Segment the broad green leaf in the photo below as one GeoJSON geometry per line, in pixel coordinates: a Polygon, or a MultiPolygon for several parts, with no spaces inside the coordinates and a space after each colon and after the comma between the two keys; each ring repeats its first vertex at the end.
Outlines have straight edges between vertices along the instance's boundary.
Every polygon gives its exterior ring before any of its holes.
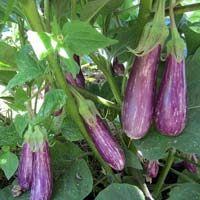
{"type": "Polygon", "coordinates": [[[76,62],[75,62],[73,58],[73,54],[67,47],[63,47],[62,42],[62,38],[60,43],[57,38],[56,40],[54,37],[54,36],[48,33],[43,32],[39,33],[38,32],[28,31],[28,39],[31,44],[36,55],[39,60],[43,60],[46,56],[55,51],[57,51],[59,55],[63,58],[63,62],[67,65],[65,66],[68,72],[69,70],[75,78],[75,76],[78,73],[80,69],[76,62]]]}
{"type": "Polygon", "coordinates": [[[134,153],[127,149],[125,151],[126,163],[126,167],[131,167],[137,169],[143,169],[143,168],[137,157],[134,153]]]}
{"type": "Polygon", "coordinates": [[[80,15],[80,19],[83,21],[87,21],[88,22],[103,8],[110,0],[95,0],[93,1],[89,1],[86,3],[81,11],[80,15]]]}
{"type": "Polygon", "coordinates": [[[53,195],[53,200],[61,200],[65,199],[76,200],[83,200],[92,190],[93,182],[92,175],[88,166],[86,162],[82,159],[81,159],[72,163],[66,170],[65,174],[55,183],[53,195]]]}
{"type": "Polygon", "coordinates": [[[200,185],[195,183],[186,183],[179,186],[175,186],[177,187],[172,188],[169,194],[170,198],[169,196],[168,200],[196,200],[200,199],[200,185]]]}
{"type": "Polygon", "coordinates": [[[188,55],[190,55],[194,54],[197,49],[200,45],[200,33],[198,33],[194,31],[189,27],[191,26],[184,25],[182,28],[183,33],[184,31],[186,43],[187,45],[188,55]]]}
{"type": "Polygon", "coordinates": [[[73,120],[70,116],[71,115],[67,114],[64,120],[63,126],[62,126],[61,130],[62,134],[67,140],[72,141],[78,141],[83,139],[83,137],[79,129],[73,120]]]}
{"type": "Polygon", "coordinates": [[[32,54],[34,53],[29,45],[25,45],[27,46],[22,47],[18,53],[17,54],[16,60],[19,71],[9,82],[7,86],[7,88],[8,90],[16,86],[21,86],[26,82],[28,82],[39,77],[39,76],[43,75],[44,72],[43,71],[39,66],[39,65],[34,58],[32,54]]]}
{"type": "Polygon", "coordinates": [[[17,132],[16,131],[16,130],[13,124],[12,124],[8,126],[3,126],[1,123],[0,126],[0,146],[5,145],[12,146],[16,146],[18,142],[19,144],[21,141],[17,132]]]}
{"type": "Polygon", "coordinates": [[[15,117],[14,122],[14,123],[16,130],[21,138],[22,138],[22,135],[28,123],[27,118],[27,116],[21,115],[19,114],[15,117]]]}
{"type": "Polygon", "coordinates": [[[144,194],[142,192],[138,187],[128,184],[124,184],[114,183],[110,185],[106,188],[107,189],[102,190],[95,199],[96,200],[110,200],[114,199],[121,200],[145,200],[144,194]]]}
{"type": "Polygon", "coordinates": [[[21,195],[18,197],[13,197],[12,191],[11,193],[13,187],[18,184],[16,179],[11,185],[7,186],[4,188],[0,190],[0,196],[1,200],[29,200],[30,198],[30,192],[26,192],[21,195]]]}
{"type": "Polygon", "coordinates": [[[79,21],[75,21],[73,22],[69,22],[64,25],[63,29],[63,33],[65,46],[71,50],[71,52],[73,52],[79,55],[86,54],[88,54],[100,48],[103,48],[111,45],[116,43],[118,41],[107,38],[103,35],[93,28],[88,24],[84,22],[79,21]]]}
{"type": "Polygon", "coordinates": [[[16,75],[16,72],[11,71],[7,70],[2,70],[4,71],[0,70],[0,84],[2,84],[7,85],[10,80],[16,75]]]}
{"type": "Polygon", "coordinates": [[[40,60],[44,59],[47,55],[53,52],[53,49],[55,49],[57,45],[57,43],[56,41],[52,39],[51,35],[48,33],[42,32],[40,33],[28,30],[30,31],[27,32],[28,38],[28,39],[38,59],[40,60]]]}
{"type": "Polygon", "coordinates": [[[101,11],[102,14],[105,15],[109,14],[116,10],[118,8],[123,4],[124,0],[110,0],[104,7],[101,11]]]}
{"type": "Polygon", "coordinates": [[[57,140],[54,146],[50,148],[51,162],[53,170],[54,178],[57,179],[63,174],[64,174],[67,169],[75,159],[81,155],[83,153],[78,146],[70,142],[62,143],[58,141],[57,140]]]}
{"type": "Polygon", "coordinates": [[[7,152],[0,156],[0,166],[4,172],[8,180],[9,179],[14,175],[14,174],[18,167],[18,159],[16,155],[10,152],[7,152]]]}
{"type": "Polygon", "coordinates": [[[16,48],[9,45],[2,41],[0,41],[0,50],[1,48],[0,55],[0,69],[1,67],[5,67],[9,68],[12,67],[16,67],[15,59],[16,57],[16,52],[17,52],[16,48]]]}
{"type": "Polygon", "coordinates": [[[43,103],[36,117],[33,121],[34,124],[44,121],[46,118],[50,116],[53,111],[57,111],[59,109],[65,104],[66,100],[66,96],[63,90],[61,89],[56,89],[49,92],[45,95],[45,98],[43,103]]]}
{"type": "Polygon", "coordinates": [[[199,121],[200,105],[200,95],[199,91],[200,85],[200,79],[198,75],[200,72],[200,64],[199,60],[200,52],[200,47],[194,55],[187,58],[186,66],[187,74],[188,96],[188,106],[187,119],[186,126],[184,130],[179,136],[175,137],[165,136],[160,133],[153,127],[146,136],[142,139],[134,142],[137,148],[137,149],[141,151],[144,157],[150,160],[156,160],[163,157],[165,154],[166,150],[170,148],[170,147],[174,147],[184,152],[189,153],[195,153],[200,155],[200,139],[199,135],[200,125],[199,121]]]}
{"type": "Polygon", "coordinates": [[[13,109],[13,110],[20,111],[26,111],[25,103],[29,98],[26,92],[21,88],[17,89],[15,94],[14,97],[14,102],[10,103],[8,103],[9,107],[13,109]]]}

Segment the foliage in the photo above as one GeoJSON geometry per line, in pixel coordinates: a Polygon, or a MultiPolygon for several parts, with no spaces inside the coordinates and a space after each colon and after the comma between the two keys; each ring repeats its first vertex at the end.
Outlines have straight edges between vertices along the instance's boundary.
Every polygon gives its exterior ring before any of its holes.
{"type": "MultiPolygon", "coordinates": [[[[200,113],[200,40],[199,5],[200,1],[176,1],[175,14],[176,23],[179,33],[186,43],[185,53],[186,61],[187,103],[187,120],[185,130],[178,136],[172,137],[161,134],[156,128],[154,120],[146,136],[137,140],[130,139],[123,131],[121,115],[124,93],[135,56],[130,50],[137,47],[144,25],[151,20],[155,13],[158,0],[145,1],[119,0],[73,0],[69,1],[43,0],[38,1],[34,0],[0,0],[0,59],[0,199],[5,200],[28,200],[30,195],[29,191],[25,192],[18,197],[13,196],[13,189],[17,184],[17,171],[23,142],[30,142],[34,151],[40,141],[40,138],[33,144],[30,138],[34,137],[34,130],[41,128],[43,135],[48,140],[53,174],[53,183],[52,200],[68,199],[75,200],[91,199],[100,200],[118,199],[123,200],[135,199],[142,200],[146,198],[153,199],[199,199],[200,194],[199,187],[200,175],[183,171],[182,161],[193,162],[190,158],[191,153],[200,156],[200,125],[199,121],[200,113]],[[101,154],[90,136],[89,128],[78,112],[85,109],[88,113],[89,122],[95,127],[96,119],[93,115],[100,115],[115,141],[123,150],[126,161],[124,171],[113,171],[102,158],[101,154]],[[158,160],[160,167],[158,176],[155,180],[146,176],[146,164],[148,160],[158,160]],[[113,73],[113,61],[116,57],[126,67],[124,76],[116,77],[113,73]],[[79,98],[91,99],[95,103],[86,110],[83,103],[79,108],[76,98],[77,92],[79,98]],[[79,79],[83,71],[85,85],[79,88],[75,84],[79,79]],[[24,134],[31,129],[29,137],[24,134]],[[175,180],[169,179],[175,176],[175,180]],[[1,106],[6,104],[6,108],[1,106]]],[[[162,76],[165,70],[165,59],[160,59],[157,77],[157,88],[154,95],[155,101],[162,76]]],[[[166,43],[162,50],[162,57],[166,57],[166,43]]],[[[166,5],[171,6],[170,1],[166,0],[166,5]]],[[[170,13],[166,7],[166,16],[170,13]]],[[[165,23],[169,25],[168,16],[165,23]]],[[[108,156],[112,156],[112,152],[108,152],[108,156]]],[[[166,40],[170,40],[171,34],[166,40]]],[[[199,162],[194,164],[200,166],[199,162]]]]}

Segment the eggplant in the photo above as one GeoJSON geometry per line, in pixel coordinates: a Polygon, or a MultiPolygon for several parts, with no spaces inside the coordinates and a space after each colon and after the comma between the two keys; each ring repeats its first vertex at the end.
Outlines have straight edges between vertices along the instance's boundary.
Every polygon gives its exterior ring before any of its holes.
{"type": "Polygon", "coordinates": [[[158,63],[160,56],[161,47],[162,46],[158,45],[151,51],[145,55],[140,57],[136,57],[129,77],[126,89],[122,107],[122,123],[124,132],[131,138],[135,139],[139,139],[145,136],[149,129],[152,122],[154,107],[154,96],[156,76],[158,67],[158,63]]]}
{"type": "Polygon", "coordinates": [[[99,115],[96,115],[95,118],[96,119],[90,120],[90,122],[95,120],[96,121],[95,124],[84,121],[85,123],[86,128],[89,134],[99,153],[102,157],[105,162],[114,169],[118,171],[123,170],[125,165],[125,157],[124,153],[122,149],[110,132],[107,126],[104,121],[103,121],[99,115]]]}
{"type": "MultiPolygon", "coordinates": [[[[186,161],[184,161],[183,164],[185,168],[186,169],[190,172],[194,174],[196,174],[198,169],[196,165],[186,161]]],[[[193,155],[190,155],[190,159],[196,163],[198,163],[198,159],[195,154],[191,154],[193,155]]]]}
{"type": "Polygon", "coordinates": [[[156,160],[152,160],[154,161],[147,161],[145,168],[146,168],[147,176],[148,177],[152,178],[156,178],[158,174],[159,168],[158,161],[156,160]]]}
{"type": "Polygon", "coordinates": [[[33,161],[33,152],[31,147],[29,143],[24,143],[22,149],[22,153],[20,159],[18,173],[18,182],[21,187],[23,190],[27,190],[31,188],[32,181],[32,177],[33,161]]]}
{"type": "Polygon", "coordinates": [[[125,68],[123,64],[119,62],[118,58],[116,56],[113,61],[112,70],[114,75],[117,76],[123,76],[125,71],[125,68]]]}
{"type": "Polygon", "coordinates": [[[164,134],[172,136],[176,136],[180,134],[183,130],[185,126],[186,120],[186,85],[185,66],[185,62],[184,58],[180,63],[173,54],[167,56],[166,67],[161,83],[158,94],[155,116],[156,126],[159,131],[164,134]]]}
{"type": "Polygon", "coordinates": [[[185,69],[185,60],[184,53],[185,45],[184,41],[180,36],[176,27],[173,10],[173,6],[175,5],[173,1],[170,7],[171,34],[171,38],[167,44],[167,57],[166,62],[165,71],[163,75],[158,93],[157,102],[155,112],[155,120],[157,129],[163,134],[170,136],[176,136],[180,134],[185,127],[186,121],[187,97],[187,91],[185,69]]]}
{"type": "MultiPolygon", "coordinates": [[[[85,79],[81,69],[81,67],[80,70],[78,74],[77,74],[75,78],[74,79],[71,73],[72,72],[67,72],[66,75],[66,81],[70,84],[77,87],[84,88],[85,86],[85,79]]],[[[80,67],[80,60],[80,59],[78,55],[74,54],[73,59],[74,57],[74,59],[80,67]]]]}
{"type": "Polygon", "coordinates": [[[39,146],[38,150],[35,153],[34,151],[33,162],[33,178],[31,190],[31,195],[30,200],[49,200],[51,197],[53,184],[52,179],[52,173],[51,169],[49,151],[48,143],[45,139],[39,146]]]}
{"type": "Polygon", "coordinates": [[[79,112],[82,118],[88,133],[96,148],[99,153],[105,162],[114,169],[118,171],[124,169],[125,163],[125,156],[123,150],[112,135],[108,127],[103,120],[100,115],[94,103],[90,100],[86,99],[78,92],[74,89],[73,88],[72,92],[76,100],[79,112]]]}

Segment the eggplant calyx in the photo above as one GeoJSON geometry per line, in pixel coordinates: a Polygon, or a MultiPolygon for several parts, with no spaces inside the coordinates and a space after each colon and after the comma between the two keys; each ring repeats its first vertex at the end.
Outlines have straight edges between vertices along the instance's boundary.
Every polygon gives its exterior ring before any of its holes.
{"type": "Polygon", "coordinates": [[[163,46],[168,35],[169,31],[168,32],[168,27],[166,26],[164,16],[165,18],[165,0],[162,0],[158,2],[158,10],[155,15],[153,20],[145,25],[144,30],[142,34],[141,38],[138,45],[136,49],[131,51],[132,52],[137,56],[143,56],[147,54],[155,48],[156,46],[161,45],[161,47],[163,46]]]}

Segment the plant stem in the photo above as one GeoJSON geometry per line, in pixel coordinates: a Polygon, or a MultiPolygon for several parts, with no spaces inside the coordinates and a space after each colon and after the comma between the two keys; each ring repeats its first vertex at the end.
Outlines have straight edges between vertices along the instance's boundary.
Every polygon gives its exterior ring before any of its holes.
{"type": "Polygon", "coordinates": [[[136,40],[137,44],[143,31],[143,29],[145,25],[148,21],[150,17],[151,14],[152,0],[141,0],[140,3],[140,8],[138,16],[137,25],[136,40]]]}
{"type": "MultiPolygon", "coordinates": [[[[170,168],[170,171],[179,176],[182,180],[193,183],[197,183],[192,179],[190,178],[186,175],[172,168],[170,168]]],[[[164,165],[159,163],[159,165],[163,167],[164,165]]]]}
{"type": "MultiPolygon", "coordinates": [[[[65,104],[65,108],[70,114],[72,118],[77,125],[81,131],[82,134],[88,143],[94,154],[100,163],[107,173],[109,175],[111,175],[112,179],[116,181],[117,182],[119,181],[111,169],[105,162],[97,150],[88,133],[84,125],[81,117],[79,114],[77,106],[71,93],[68,84],[67,84],[61,68],[58,64],[57,60],[55,55],[51,54],[47,58],[50,68],[54,74],[58,84],[58,86],[64,90],[66,95],[67,95],[68,101],[67,99],[67,104],[65,104]]],[[[24,13],[26,16],[33,31],[34,30],[39,32],[45,30],[42,25],[42,23],[36,7],[35,2],[34,0],[20,0],[20,2],[24,5],[22,5],[24,13]]]]}
{"type": "Polygon", "coordinates": [[[169,152],[167,160],[165,166],[161,172],[161,173],[158,180],[154,190],[153,195],[155,198],[156,199],[157,199],[159,195],[165,180],[170,169],[172,164],[173,164],[174,159],[175,149],[171,149],[170,151],[169,149],[169,152]]]}
{"type": "Polygon", "coordinates": [[[121,107],[122,103],[122,102],[119,90],[117,87],[117,86],[112,75],[106,68],[106,66],[104,66],[94,54],[90,54],[90,56],[94,62],[98,67],[104,74],[109,84],[113,94],[118,105],[119,104],[121,107]]]}
{"type": "MultiPolygon", "coordinates": [[[[196,4],[191,4],[182,6],[178,6],[174,8],[174,12],[177,14],[182,14],[188,12],[200,10],[200,3],[194,3],[196,4]]],[[[169,15],[169,8],[167,8],[166,11],[166,15],[169,15]]]]}
{"type": "Polygon", "coordinates": [[[85,97],[97,102],[108,107],[113,108],[119,111],[122,109],[118,106],[120,105],[118,105],[113,102],[103,98],[104,97],[98,96],[84,89],[72,86],[73,85],[69,85],[70,88],[77,88],[75,89],[81,93],[79,94],[81,94],[85,97]]]}
{"type": "Polygon", "coordinates": [[[76,10],[76,0],[71,0],[71,19],[72,21],[77,19],[76,10]]]}
{"type": "Polygon", "coordinates": [[[50,9],[49,0],[44,0],[44,13],[46,28],[49,32],[51,28],[50,27],[50,23],[49,25],[50,19],[50,9]]]}

